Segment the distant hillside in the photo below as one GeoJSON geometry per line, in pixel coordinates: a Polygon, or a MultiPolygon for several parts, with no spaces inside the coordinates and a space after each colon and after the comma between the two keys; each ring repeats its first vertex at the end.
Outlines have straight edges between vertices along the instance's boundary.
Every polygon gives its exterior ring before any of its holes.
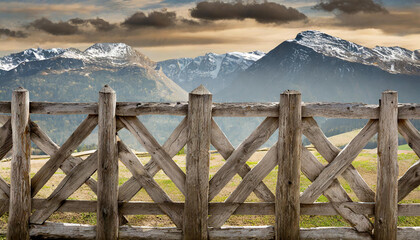
{"type": "Polygon", "coordinates": [[[220,101],[278,101],[280,93],[288,89],[300,90],[304,101],[327,101],[377,103],[382,91],[389,89],[399,91],[399,102],[420,102],[420,96],[417,91],[420,87],[420,75],[415,74],[420,69],[414,66],[420,65],[420,61],[414,53],[412,54],[413,62],[404,67],[399,67],[412,70],[413,74],[392,73],[375,65],[358,62],[353,53],[344,53],[351,51],[360,51],[357,46],[347,41],[317,32],[310,31],[301,33],[293,40],[286,41],[282,43],[235,78],[231,85],[220,92],[214,98],[220,101]],[[329,48],[333,39],[340,48],[329,48]],[[311,48],[313,44],[322,50],[311,48]],[[327,55],[324,49],[330,49],[327,55]],[[346,61],[344,56],[349,56],[346,61]],[[408,65],[413,64],[412,69],[408,65]],[[307,43],[313,41],[311,45],[307,43]],[[342,55],[337,56],[337,52],[342,55]]]}
{"type": "Polygon", "coordinates": [[[82,52],[76,49],[29,49],[22,52],[4,57],[0,59],[0,100],[10,100],[12,91],[19,86],[22,86],[30,91],[31,100],[38,101],[51,101],[60,102],[71,101],[84,102],[97,100],[97,93],[105,84],[109,84],[117,93],[118,101],[179,101],[187,99],[187,93],[162,73],[154,70],[156,64],[145,56],[122,43],[101,43],[92,46],[82,52]]]}
{"type": "Polygon", "coordinates": [[[158,62],[156,69],[162,70],[166,75],[187,91],[190,91],[202,84],[208,88],[212,93],[216,93],[228,86],[235,77],[250,66],[266,54],[258,50],[251,52],[233,52],[222,54],[208,53],[203,56],[199,56],[194,58],[186,58],[172,59],[158,62]]]}
{"type": "MultiPolygon", "coordinates": [[[[117,101],[149,101],[161,102],[186,101],[188,96],[186,91],[180,87],[161,72],[155,70],[156,63],[127,45],[120,43],[98,43],[83,51],[75,49],[29,49],[19,53],[0,58],[0,101],[11,101],[12,91],[21,85],[30,91],[30,101],[73,102],[96,102],[98,98],[98,92],[105,84],[109,84],[117,93],[117,101]]],[[[78,115],[64,116],[32,115],[31,118],[36,121],[57,143],[63,143],[85,116],[78,115]]],[[[169,121],[173,118],[161,118],[143,117],[144,123],[154,131],[157,139],[163,141],[170,132],[176,125],[176,121],[169,121]]],[[[93,133],[85,143],[97,143],[97,137],[93,133]]],[[[121,134],[128,139],[129,134],[126,132],[121,134]]],[[[136,143],[131,137],[131,143],[136,143]]]]}

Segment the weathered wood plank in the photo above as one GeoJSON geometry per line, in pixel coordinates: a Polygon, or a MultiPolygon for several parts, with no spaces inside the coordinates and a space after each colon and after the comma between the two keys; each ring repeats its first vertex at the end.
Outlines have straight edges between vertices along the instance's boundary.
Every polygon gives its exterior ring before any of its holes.
{"type": "MultiPolygon", "coordinates": [[[[52,141],[46,133],[34,122],[30,120],[31,140],[43,151],[47,154],[51,156],[55,154],[59,149],[60,147],[52,141]]],[[[70,155],[66,161],[64,161],[60,167],[64,173],[69,174],[74,167],[79,164],[83,161],[80,157],[75,157],[70,155]]],[[[86,182],[86,184],[96,195],[97,191],[97,182],[93,178],[89,178],[86,182]]]]}
{"type": "Polygon", "coordinates": [[[275,218],[276,222],[275,229],[275,233],[276,239],[299,239],[300,201],[299,203],[300,193],[301,155],[302,140],[301,137],[302,133],[301,114],[301,93],[296,91],[288,90],[280,95],[279,118],[279,133],[277,151],[278,177],[276,187],[276,213],[275,218]]]}
{"type": "Polygon", "coordinates": [[[386,91],[382,93],[382,97],[380,103],[380,112],[378,138],[378,170],[375,212],[375,240],[385,239],[392,240],[397,239],[397,224],[398,184],[398,96],[396,91],[386,91]]]}
{"type": "Polygon", "coordinates": [[[119,218],[118,211],[118,153],[116,131],[116,94],[114,90],[106,84],[99,92],[98,107],[98,160],[97,164],[98,174],[98,190],[97,194],[98,198],[97,221],[97,231],[96,238],[99,240],[109,239],[110,240],[117,239],[118,237],[119,218]]]}
{"type": "MultiPolygon", "coordinates": [[[[312,103],[302,103],[302,117],[316,117],[314,116],[333,118],[346,118],[375,119],[379,119],[379,106],[359,103],[322,103],[316,102],[312,103]]],[[[274,102],[265,102],[261,103],[249,102],[241,103],[213,103],[213,117],[278,117],[278,103],[274,102]]],[[[117,102],[116,114],[120,116],[131,116],[155,114],[156,115],[175,115],[186,116],[188,109],[188,102],[182,102],[164,103],[156,102],[117,102]]],[[[30,112],[37,114],[89,114],[96,115],[98,111],[98,107],[97,103],[65,103],[43,102],[30,102],[30,112]]],[[[406,103],[399,105],[399,110],[398,119],[420,119],[420,104],[406,103]]],[[[11,113],[11,102],[0,102],[0,113],[11,113]]]]}
{"type": "Polygon", "coordinates": [[[137,117],[120,117],[121,121],[123,122],[126,127],[146,149],[149,152],[156,162],[165,173],[171,179],[181,192],[185,195],[185,174],[180,168],[172,159],[168,153],[163,149],[151,134],[146,128],[139,120],[137,117]]]}
{"type": "Polygon", "coordinates": [[[139,102],[135,103],[131,102],[117,102],[117,116],[128,116],[147,115],[151,114],[168,115],[176,115],[183,116],[187,115],[188,109],[188,103],[186,102],[158,103],[160,102],[139,102]]]}
{"type": "MultiPolygon", "coordinates": [[[[162,146],[163,150],[169,154],[171,158],[175,156],[185,145],[187,141],[188,135],[187,120],[185,117],[180,123],[174,130],[162,146]]],[[[136,193],[141,190],[142,187],[134,177],[132,177],[124,183],[124,184],[120,186],[119,191],[119,202],[128,201],[133,198],[136,193]]],[[[146,170],[148,171],[151,176],[153,176],[161,169],[154,159],[153,156],[150,161],[145,165],[146,170]]]]}
{"type": "MultiPolygon", "coordinates": [[[[327,138],[319,127],[316,121],[312,118],[303,118],[302,123],[303,133],[314,146],[319,153],[327,160],[325,161],[332,162],[337,156],[341,150],[332,144],[327,138]]],[[[342,174],[343,178],[348,182],[350,186],[353,190],[360,201],[367,202],[375,202],[375,193],[367,184],[363,179],[359,173],[353,166],[354,165],[350,165],[342,174]]]]}
{"type": "MultiPolygon", "coordinates": [[[[235,149],[231,143],[227,138],[216,122],[212,118],[212,127],[211,144],[214,146],[224,159],[228,159],[235,149]]],[[[254,194],[262,200],[266,202],[275,202],[275,196],[267,186],[263,182],[259,182],[261,183],[254,189],[254,194]]],[[[251,169],[246,163],[242,168],[239,169],[238,173],[243,179],[251,169]]]]}
{"type": "Polygon", "coordinates": [[[244,103],[213,103],[213,107],[212,114],[213,117],[229,117],[233,116],[238,117],[278,117],[278,109],[279,105],[278,102],[257,103],[253,102],[248,102],[244,103]]]}
{"type": "Polygon", "coordinates": [[[410,103],[408,104],[404,103],[402,104],[398,104],[398,119],[419,119],[420,117],[420,104],[416,103],[410,103]]]}
{"type": "Polygon", "coordinates": [[[188,134],[186,164],[185,201],[184,211],[183,234],[183,239],[200,239],[204,240],[208,239],[208,213],[209,191],[209,169],[210,153],[209,155],[211,137],[212,105],[212,94],[202,85],[201,85],[189,93],[188,118],[187,116],[189,133],[188,134]]]}
{"type": "Polygon", "coordinates": [[[378,119],[379,113],[379,109],[378,105],[371,105],[360,103],[322,103],[316,102],[312,103],[302,103],[302,117],[316,117],[339,118],[349,118],[372,119],[378,119]]]}
{"type": "MultiPolygon", "coordinates": [[[[47,224],[33,226],[30,231],[31,237],[35,237],[67,239],[95,239],[95,226],[79,224],[61,223],[45,223],[47,224]]],[[[274,239],[274,230],[273,226],[257,226],[253,227],[235,227],[209,228],[209,239],[221,239],[270,239],[274,239]]],[[[368,240],[373,239],[366,233],[359,233],[352,228],[344,227],[320,227],[318,228],[304,228],[300,229],[300,239],[311,240],[319,239],[332,240],[340,239],[345,240],[368,240]]],[[[120,238],[125,239],[182,239],[182,231],[176,228],[133,227],[129,226],[120,226],[120,238]]],[[[420,239],[420,227],[402,227],[398,229],[398,239],[420,239]]]]}
{"type": "Polygon", "coordinates": [[[72,169],[70,173],[63,179],[44,204],[41,209],[38,210],[33,213],[30,218],[30,222],[33,224],[42,224],[58,209],[59,209],[65,199],[66,200],[72,194],[96,171],[98,166],[97,163],[98,156],[97,152],[96,152],[72,169]]]}
{"type": "MultiPolygon", "coordinates": [[[[368,217],[361,214],[357,214],[355,211],[350,208],[346,207],[337,207],[336,209],[339,214],[348,222],[353,226],[360,232],[371,232],[373,226],[368,217]]],[[[302,151],[302,161],[301,168],[303,173],[309,180],[313,182],[317,178],[324,168],[324,166],[318,161],[316,157],[305,148],[303,146],[302,151]]],[[[350,198],[346,192],[341,186],[339,182],[335,178],[329,188],[324,191],[323,194],[330,202],[352,202],[351,198],[350,198]]]]}
{"type": "Polygon", "coordinates": [[[29,239],[29,220],[31,209],[31,195],[30,168],[31,146],[29,130],[29,93],[26,89],[18,88],[12,94],[11,124],[12,128],[13,153],[11,163],[10,178],[11,176],[9,212],[8,225],[7,240],[18,240],[29,239]]]}
{"type": "MultiPolygon", "coordinates": [[[[318,202],[309,204],[300,203],[300,215],[312,215],[329,216],[340,215],[336,208],[346,208],[351,209],[354,213],[373,216],[375,209],[375,203],[353,202],[318,202]]],[[[177,212],[182,212],[185,203],[179,202],[165,203],[143,202],[132,201],[119,204],[119,212],[124,215],[165,215],[161,208],[163,206],[175,208],[177,212]]],[[[275,206],[274,202],[247,202],[240,203],[236,210],[231,215],[275,215],[275,206]]],[[[85,200],[64,200],[56,212],[73,212],[77,213],[88,212],[97,212],[97,201],[85,200]]],[[[420,204],[398,204],[398,216],[420,216],[420,204]]],[[[225,211],[221,209],[228,209],[232,206],[238,203],[211,202],[209,205],[209,214],[211,215],[225,211]]],[[[38,210],[43,208],[48,201],[47,199],[32,199],[32,210],[38,210]]],[[[9,204],[9,199],[0,199],[0,206],[6,206],[4,212],[8,212],[9,204]]]]}
{"type": "MultiPolygon", "coordinates": [[[[153,178],[144,167],[136,156],[123,142],[119,140],[118,143],[118,150],[119,158],[133,175],[142,187],[143,186],[146,191],[155,203],[172,203],[172,201],[168,195],[163,191],[153,178]]],[[[177,209],[166,205],[158,205],[166,215],[168,215],[178,228],[182,228],[182,212],[178,212],[177,209]]]]}
{"type": "Polygon", "coordinates": [[[0,189],[4,195],[5,194],[8,198],[10,195],[10,186],[0,175],[0,189]]]}
{"type": "Polygon", "coordinates": [[[223,188],[234,176],[242,167],[253,153],[266,142],[275,131],[278,127],[278,118],[266,118],[251,134],[248,138],[243,141],[239,146],[230,156],[226,161],[226,162],[212,178],[211,177],[210,183],[209,200],[211,201],[223,188]]]}
{"type": "MultiPolygon", "coordinates": [[[[402,200],[412,191],[419,186],[420,182],[420,161],[418,161],[410,167],[403,176],[399,178],[398,183],[398,201],[402,200]]],[[[408,144],[419,157],[420,155],[420,133],[409,120],[398,120],[398,128],[400,133],[406,140],[408,144]]]]}
{"type": "Polygon", "coordinates": [[[9,119],[0,129],[0,159],[2,159],[12,148],[13,143],[12,138],[12,125],[10,117],[9,119]]]}
{"type": "Polygon", "coordinates": [[[231,204],[227,206],[229,207],[219,209],[219,211],[215,212],[209,217],[209,226],[214,227],[221,227],[235,211],[239,207],[240,203],[244,202],[246,199],[258,185],[272,170],[277,164],[277,146],[274,144],[259,163],[246,175],[238,186],[226,200],[225,203],[231,204]]]}
{"type": "Polygon", "coordinates": [[[342,174],[345,170],[352,162],[362,150],[363,148],[373,136],[377,133],[378,129],[378,120],[370,120],[366,125],[357,135],[337,156],[330,164],[328,164],[322,172],[310,186],[305,190],[301,196],[301,202],[305,203],[309,203],[314,202],[331,183],[337,177],[342,174]]]}
{"type": "Polygon", "coordinates": [[[30,102],[30,112],[33,114],[46,114],[59,115],[82,114],[91,114],[93,115],[98,114],[98,103],[65,103],[45,102],[30,102]]]}
{"type": "Polygon", "coordinates": [[[71,135],[62,146],[43,166],[32,178],[31,182],[32,186],[32,196],[35,196],[38,192],[45,184],[62,164],[71,154],[93,130],[96,126],[98,121],[98,117],[94,115],[89,115],[78,127],[71,135]]]}

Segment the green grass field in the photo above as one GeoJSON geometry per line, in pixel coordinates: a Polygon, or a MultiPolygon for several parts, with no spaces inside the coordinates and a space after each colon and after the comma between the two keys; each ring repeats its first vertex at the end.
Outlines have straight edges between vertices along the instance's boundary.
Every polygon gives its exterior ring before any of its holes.
{"type": "Polygon", "coordinates": [[[409,146],[408,144],[403,144],[405,145],[400,145],[398,148],[398,150],[412,150],[409,146]]]}
{"type": "MultiPolygon", "coordinates": [[[[363,150],[353,163],[353,165],[372,189],[375,190],[376,182],[377,154],[367,150],[363,150]]],[[[336,226],[348,226],[350,225],[339,216],[301,216],[300,226],[304,228],[313,227],[336,226]]],[[[96,225],[96,213],[60,213],[56,212],[47,221],[89,224],[96,225]]],[[[229,218],[225,225],[239,226],[274,225],[274,216],[241,216],[237,215],[229,218]]],[[[163,227],[166,226],[174,226],[168,217],[159,215],[157,216],[136,215],[127,217],[130,225],[163,227]]],[[[175,186],[162,171],[159,171],[154,178],[157,182],[173,201],[184,201],[184,196],[175,186]]],[[[53,192],[65,175],[60,169],[43,188],[36,197],[39,198],[46,198],[53,192]]],[[[403,175],[408,168],[419,159],[415,153],[411,152],[400,153],[398,158],[399,166],[399,176],[403,175]]],[[[238,185],[241,179],[237,174],[215,198],[212,202],[223,202],[238,185]]],[[[96,200],[96,195],[85,185],[68,198],[74,200],[96,200]]],[[[224,161],[220,154],[211,154],[210,171],[210,176],[213,176],[224,163],[224,161]]],[[[420,217],[399,217],[399,226],[420,226],[420,217]]],[[[264,182],[274,194],[277,178],[277,167],[264,180],[264,182]]],[[[420,203],[420,187],[418,187],[400,203],[420,203]]],[[[0,162],[0,175],[9,183],[10,162],[0,162]]],[[[119,174],[120,178],[119,184],[121,185],[131,177],[129,170],[120,164],[119,174]]],[[[252,169],[262,158],[266,152],[257,152],[249,159],[248,163],[252,169]]],[[[339,180],[341,184],[353,201],[358,201],[356,196],[345,180],[340,177],[339,180]]],[[[131,200],[136,201],[152,201],[143,189],[131,200]]],[[[183,171],[185,171],[185,154],[180,154],[173,158],[183,171]]],[[[45,160],[32,161],[31,168],[31,176],[45,163],[45,160]]],[[[301,193],[310,185],[310,181],[303,175],[301,177],[301,193]]],[[[7,227],[7,213],[0,218],[0,228],[3,232],[7,227]]],[[[253,193],[248,197],[247,202],[256,202],[260,201],[253,193]]],[[[312,152],[325,166],[326,162],[318,152],[312,152]]],[[[150,159],[150,157],[141,157],[140,160],[145,165],[150,159]]],[[[322,196],[316,201],[321,202],[327,202],[326,197],[322,196]]],[[[92,178],[97,178],[95,173],[92,178]]]]}

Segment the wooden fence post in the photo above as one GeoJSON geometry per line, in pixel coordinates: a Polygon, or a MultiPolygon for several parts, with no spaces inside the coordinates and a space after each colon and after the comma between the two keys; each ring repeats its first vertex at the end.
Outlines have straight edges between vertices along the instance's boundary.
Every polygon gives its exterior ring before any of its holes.
{"type": "Polygon", "coordinates": [[[116,94],[114,90],[106,84],[99,93],[98,116],[98,186],[97,229],[96,239],[101,240],[107,239],[114,240],[118,238],[119,217],[118,214],[118,157],[116,135],[116,94]]]}
{"type": "Polygon", "coordinates": [[[382,93],[382,97],[380,103],[379,129],[378,134],[378,169],[375,211],[375,226],[374,231],[375,239],[380,240],[378,239],[397,240],[397,220],[398,202],[397,200],[398,180],[398,97],[397,92],[393,91],[386,91],[382,93]]]}
{"type": "Polygon", "coordinates": [[[183,234],[183,239],[208,239],[208,205],[209,183],[209,155],[211,135],[211,122],[212,100],[212,94],[203,86],[201,85],[189,94],[188,115],[188,122],[189,132],[187,146],[186,173],[186,189],[184,215],[183,234]]]}
{"type": "Polygon", "coordinates": [[[13,150],[13,154],[11,162],[11,178],[10,199],[8,225],[7,239],[12,240],[17,239],[15,240],[29,239],[29,221],[31,210],[31,198],[30,173],[30,158],[31,154],[30,150],[29,111],[29,93],[26,89],[18,88],[12,93],[11,114],[13,150]]]}
{"type": "Polygon", "coordinates": [[[289,240],[294,240],[299,239],[300,202],[299,199],[300,195],[301,151],[302,142],[301,141],[302,130],[301,119],[301,93],[289,90],[280,95],[279,118],[279,124],[278,157],[278,179],[276,189],[275,211],[276,225],[275,233],[276,239],[289,240]]]}

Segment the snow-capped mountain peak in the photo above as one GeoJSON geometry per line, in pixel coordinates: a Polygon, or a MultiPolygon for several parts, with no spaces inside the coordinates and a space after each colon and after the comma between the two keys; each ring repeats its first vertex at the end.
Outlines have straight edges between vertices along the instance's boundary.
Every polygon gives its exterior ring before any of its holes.
{"type": "Polygon", "coordinates": [[[399,73],[420,75],[420,60],[418,56],[416,56],[415,52],[399,47],[386,47],[378,46],[372,49],[367,47],[362,46],[352,42],[317,31],[309,30],[311,31],[304,31],[298,34],[295,39],[289,40],[287,42],[293,42],[312,49],[317,52],[330,57],[334,57],[353,62],[358,62],[367,65],[374,65],[386,71],[393,73],[399,73]]]}
{"type": "Polygon", "coordinates": [[[8,71],[15,68],[22,63],[26,62],[39,61],[40,61],[52,58],[57,56],[65,52],[65,50],[60,48],[45,49],[37,48],[31,48],[18,53],[11,54],[2,58],[0,58],[0,70],[3,70],[8,71]]]}
{"type": "Polygon", "coordinates": [[[86,49],[83,53],[92,57],[105,58],[110,58],[108,57],[117,58],[125,58],[129,56],[134,54],[134,50],[129,46],[123,43],[97,43],[86,49]]]}
{"type": "Polygon", "coordinates": [[[122,65],[136,65],[143,66],[141,65],[154,66],[153,62],[145,56],[137,52],[129,46],[123,43],[97,43],[83,51],[73,48],[64,49],[58,48],[47,49],[35,48],[28,49],[18,53],[13,54],[0,58],[0,70],[9,71],[16,68],[21,64],[27,62],[39,61],[46,60],[58,57],[64,59],[75,59],[80,60],[86,63],[105,66],[122,65]]]}
{"type": "Polygon", "coordinates": [[[254,51],[252,52],[231,52],[222,54],[212,53],[207,53],[203,56],[199,56],[195,58],[183,58],[166,60],[158,63],[157,68],[161,69],[167,76],[189,91],[196,87],[199,82],[206,85],[210,91],[214,92],[218,90],[218,87],[222,87],[228,83],[228,79],[230,75],[246,69],[265,55],[265,53],[258,51],[254,51]],[[219,83],[217,79],[224,79],[223,83],[219,83]],[[212,86],[218,86],[213,88],[212,86]]]}

